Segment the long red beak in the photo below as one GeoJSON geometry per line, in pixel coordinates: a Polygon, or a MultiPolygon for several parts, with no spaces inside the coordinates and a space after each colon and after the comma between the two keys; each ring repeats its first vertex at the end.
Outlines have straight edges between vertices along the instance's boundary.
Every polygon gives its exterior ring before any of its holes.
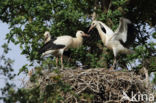
{"type": "Polygon", "coordinates": [[[85,33],[84,32],[83,36],[90,37],[90,35],[89,35],[85,33]]]}
{"type": "Polygon", "coordinates": [[[93,26],[91,26],[88,31],[89,32],[95,27],[93,26]]]}

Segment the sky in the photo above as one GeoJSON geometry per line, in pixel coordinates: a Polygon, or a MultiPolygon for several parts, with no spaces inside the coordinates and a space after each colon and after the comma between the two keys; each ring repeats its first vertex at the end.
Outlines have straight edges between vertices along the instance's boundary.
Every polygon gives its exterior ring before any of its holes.
{"type": "MultiPolygon", "coordinates": [[[[9,46],[11,49],[8,54],[7,57],[11,58],[12,60],[16,60],[15,61],[12,66],[13,66],[14,69],[15,67],[14,72],[15,73],[17,74],[19,70],[24,64],[28,63],[28,60],[27,62],[26,57],[20,54],[21,52],[21,51],[18,45],[14,45],[13,43],[10,43],[9,46]]],[[[3,52],[3,48],[1,46],[5,43],[7,43],[6,39],[5,41],[5,36],[8,32],[9,34],[9,25],[0,21],[0,54],[1,56],[3,52]]],[[[24,79],[22,78],[27,77],[23,74],[22,74],[18,76],[11,82],[17,83],[15,84],[19,87],[23,86],[21,84],[21,79],[24,79]]],[[[0,75],[0,88],[4,87],[5,85],[6,80],[4,76],[0,75]]],[[[0,91],[0,95],[1,97],[1,93],[0,91]]]]}
{"type": "MultiPolygon", "coordinates": [[[[9,46],[11,49],[11,50],[7,56],[8,57],[9,57],[14,60],[15,60],[15,62],[13,66],[14,67],[18,69],[19,68],[24,64],[27,62],[26,58],[24,58],[26,57],[20,54],[21,52],[21,51],[18,45],[14,45],[13,43],[10,43],[9,46]]],[[[8,32],[9,34],[9,28],[8,30],[9,26],[9,25],[5,23],[2,23],[0,20],[0,45],[1,45],[7,42],[5,39],[5,36],[8,32]]],[[[0,47],[0,54],[2,54],[3,50],[4,49],[0,47]]]]}

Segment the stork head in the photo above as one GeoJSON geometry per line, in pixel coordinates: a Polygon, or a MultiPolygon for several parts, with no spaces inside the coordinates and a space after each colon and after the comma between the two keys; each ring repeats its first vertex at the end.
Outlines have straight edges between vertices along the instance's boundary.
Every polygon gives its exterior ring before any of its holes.
{"type": "Polygon", "coordinates": [[[97,26],[99,22],[95,20],[93,21],[92,21],[91,25],[88,31],[88,32],[92,30],[93,28],[97,26]]]}
{"type": "Polygon", "coordinates": [[[50,37],[50,32],[46,31],[44,34],[44,38],[45,40],[43,41],[48,42],[46,41],[50,40],[51,36],[50,37]]]}
{"type": "Polygon", "coordinates": [[[80,30],[78,30],[76,34],[76,37],[80,37],[78,36],[83,37],[89,37],[89,35],[80,30]]]}

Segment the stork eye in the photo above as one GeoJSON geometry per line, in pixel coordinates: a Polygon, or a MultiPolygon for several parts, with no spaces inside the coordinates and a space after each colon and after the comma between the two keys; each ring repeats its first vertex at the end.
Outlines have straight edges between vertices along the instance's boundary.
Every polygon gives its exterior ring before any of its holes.
{"type": "Polygon", "coordinates": [[[81,32],[79,33],[83,34],[83,32],[81,32]]]}

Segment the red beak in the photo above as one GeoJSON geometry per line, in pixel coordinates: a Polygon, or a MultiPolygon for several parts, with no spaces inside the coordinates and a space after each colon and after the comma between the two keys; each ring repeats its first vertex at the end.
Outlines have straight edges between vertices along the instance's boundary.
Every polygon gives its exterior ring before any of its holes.
{"type": "Polygon", "coordinates": [[[90,35],[89,35],[85,33],[84,32],[83,36],[90,37],[90,35]]]}
{"type": "Polygon", "coordinates": [[[91,26],[88,31],[89,32],[95,27],[93,26],[91,26]]]}

